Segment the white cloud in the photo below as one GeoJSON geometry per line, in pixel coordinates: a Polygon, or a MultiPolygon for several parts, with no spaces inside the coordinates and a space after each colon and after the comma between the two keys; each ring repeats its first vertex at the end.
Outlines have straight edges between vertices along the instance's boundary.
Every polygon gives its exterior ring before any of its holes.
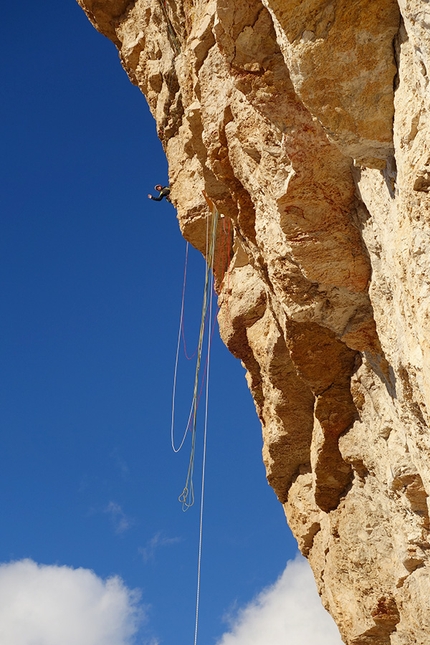
{"type": "Polygon", "coordinates": [[[120,505],[115,502],[111,501],[108,505],[104,510],[104,512],[109,514],[111,518],[114,528],[116,534],[121,534],[125,532],[134,525],[134,520],[133,520],[126,516],[120,505]]]}
{"type": "Polygon", "coordinates": [[[158,531],[146,544],[145,547],[140,547],[139,552],[142,556],[145,563],[149,561],[154,559],[155,552],[159,547],[170,546],[182,541],[180,537],[169,538],[164,535],[162,531],[158,531]]]}
{"type": "Polygon", "coordinates": [[[0,643],[11,645],[131,645],[143,617],[143,610],[138,606],[139,592],[128,589],[117,576],[104,581],[89,569],[74,569],[64,566],[39,565],[31,560],[28,559],[0,565],[0,643]]]}
{"type": "Polygon", "coordinates": [[[324,610],[317,592],[315,582],[310,567],[305,559],[298,557],[293,561],[288,562],[285,571],[274,585],[264,590],[249,604],[245,608],[240,610],[230,623],[230,631],[222,636],[216,645],[276,645],[292,643],[298,645],[343,645],[336,625],[328,613],[324,610]]]}

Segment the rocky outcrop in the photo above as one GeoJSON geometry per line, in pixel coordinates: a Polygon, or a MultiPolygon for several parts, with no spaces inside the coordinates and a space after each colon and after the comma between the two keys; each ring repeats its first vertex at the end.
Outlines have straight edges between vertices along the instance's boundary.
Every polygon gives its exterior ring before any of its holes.
{"type": "Polygon", "coordinates": [[[168,159],[172,194],[183,235],[204,253],[208,209],[202,191],[207,193],[223,216],[218,236],[215,269],[220,308],[219,323],[224,343],[243,361],[263,431],[263,455],[269,481],[278,496],[301,549],[311,563],[323,601],[349,645],[426,645],[430,637],[429,518],[428,514],[430,433],[429,428],[430,378],[429,260],[430,148],[429,123],[430,8],[423,0],[181,0],[78,0],[95,26],[117,44],[125,70],[146,96],[168,159]]]}

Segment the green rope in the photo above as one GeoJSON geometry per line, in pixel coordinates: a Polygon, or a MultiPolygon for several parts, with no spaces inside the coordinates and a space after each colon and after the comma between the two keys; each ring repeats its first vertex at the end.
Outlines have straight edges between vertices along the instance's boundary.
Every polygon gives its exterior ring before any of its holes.
{"type": "Polygon", "coordinates": [[[199,336],[192,403],[191,444],[191,449],[188,469],[184,488],[178,499],[181,503],[184,512],[193,505],[195,500],[193,479],[195,458],[196,438],[196,432],[199,382],[201,363],[204,336],[209,300],[209,291],[212,286],[212,282],[210,278],[213,270],[216,240],[216,234],[219,215],[218,211],[214,205],[213,209],[210,236],[206,234],[210,241],[207,245],[206,270],[203,298],[201,320],[199,336]]]}

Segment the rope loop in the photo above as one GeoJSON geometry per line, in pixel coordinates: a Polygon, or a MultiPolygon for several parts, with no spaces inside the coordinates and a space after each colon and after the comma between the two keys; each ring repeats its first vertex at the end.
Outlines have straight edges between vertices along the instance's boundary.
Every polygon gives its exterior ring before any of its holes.
{"type": "Polygon", "coordinates": [[[213,324],[214,261],[219,214],[215,205],[208,197],[205,192],[202,192],[209,207],[210,213],[206,221],[206,267],[201,316],[194,381],[192,401],[187,424],[179,447],[175,448],[174,435],[175,403],[180,340],[183,333],[184,301],[186,273],[188,254],[188,244],[187,242],[181,310],[175,361],[171,423],[171,442],[174,452],[178,452],[183,446],[188,432],[191,432],[191,447],[188,467],[185,484],[182,492],[178,498],[184,512],[195,504],[194,483],[194,472],[196,445],[197,414],[199,401],[205,383],[205,396],[203,442],[201,485],[200,492],[199,535],[197,567],[197,582],[194,635],[194,645],[197,645],[199,618],[203,532],[203,521],[208,423],[209,378],[210,358],[214,325],[213,324]],[[206,361],[201,375],[201,365],[205,332],[207,328],[206,361]]]}

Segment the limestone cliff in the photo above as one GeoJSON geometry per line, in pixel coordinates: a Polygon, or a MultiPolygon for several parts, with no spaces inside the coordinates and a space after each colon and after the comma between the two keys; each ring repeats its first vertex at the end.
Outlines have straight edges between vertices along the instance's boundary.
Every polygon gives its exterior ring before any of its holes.
{"type": "Polygon", "coordinates": [[[232,353],[243,361],[263,430],[263,455],[269,481],[285,509],[287,519],[313,569],[322,599],[349,645],[427,645],[430,641],[430,584],[428,495],[430,491],[430,320],[429,316],[430,122],[429,114],[430,6],[427,0],[84,0],[78,0],[94,25],[115,43],[130,79],[145,93],[168,158],[172,196],[184,236],[203,252],[208,210],[201,191],[205,190],[225,217],[219,231],[215,269],[220,306],[219,320],[222,337],[232,353]]]}

